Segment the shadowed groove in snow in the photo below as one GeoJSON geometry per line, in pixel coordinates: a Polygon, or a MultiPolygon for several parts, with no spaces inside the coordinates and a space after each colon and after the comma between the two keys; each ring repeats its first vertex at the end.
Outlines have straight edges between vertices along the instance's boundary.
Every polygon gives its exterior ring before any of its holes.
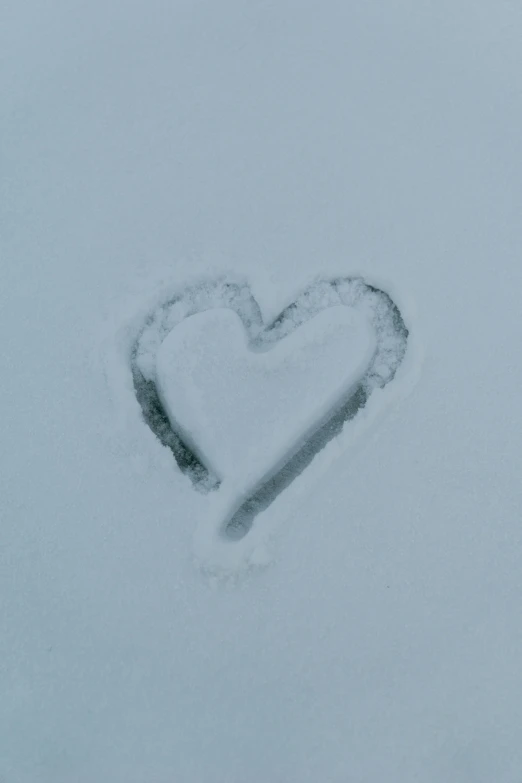
{"type": "Polygon", "coordinates": [[[264,476],[246,497],[241,498],[222,527],[222,535],[231,541],[241,539],[250,530],[257,515],[268,507],[283,490],[310,464],[314,457],[363,407],[374,389],[383,387],[392,380],[406,352],[408,331],[397,307],[387,293],[366,283],[360,278],[337,278],[332,280],[320,280],[312,284],[278,315],[270,325],[264,325],[260,309],[247,284],[223,279],[187,288],[158,307],[148,318],[136,341],[131,358],[131,366],[135,393],[145,422],[163,445],[170,449],[179,469],[190,478],[195,489],[205,492],[219,489],[221,479],[209,469],[184,440],[174,421],[169,419],[157,390],[155,372],[156,355],[164,339],[177,324],[185,318],[208,309],[228,307],[238,314],[248,335],[251,348],[255,350],[268,350],[278,341],[326,308],[342,304],[363,313],[375,331],[377,346],[367,369],[359,381],[315,426],[272,472],[264,476]]]}

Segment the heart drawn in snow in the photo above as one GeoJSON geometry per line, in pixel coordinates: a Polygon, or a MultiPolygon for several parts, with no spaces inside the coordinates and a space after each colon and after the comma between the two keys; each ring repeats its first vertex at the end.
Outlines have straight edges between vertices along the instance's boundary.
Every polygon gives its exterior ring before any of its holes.
{"type": "Polygon", "coordinates": [[[381,388],[392,380],[406,352],[408,332],[397,307],[386,293],[357,278],[341,278],[313,283],[270,324],[265,324],[258,305],[246,284],[221,280],[189,288],[161,305],[151,315],[139,335],[132,356],[133,385],[146,422],[164,445],[170,448],[180,469],[190,477],[195,488],[205,492],[216,489],[230,500],[226,516],[220,523],[220,535],[229,540],[243,538],[252,526],[255,516],[274,500],[363,406],[375,388],[381,388]]]}

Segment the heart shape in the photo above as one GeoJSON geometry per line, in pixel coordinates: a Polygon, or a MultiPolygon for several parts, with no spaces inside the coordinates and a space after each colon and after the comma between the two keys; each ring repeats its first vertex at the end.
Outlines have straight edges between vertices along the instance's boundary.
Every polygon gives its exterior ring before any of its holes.
{"type": "Polygon", "coordinates": [[[222,517],[214,526],[216,535],[229,541],[245,537],[257,516],[311,463],[315,455],[364,407],[373,390],[383,388],[393,379],[406,354],[409,332],[397,307],[387,293],[356,277],[317,281],[287,306],[273,322],[265,324],[258,304],[246,283],[221,279],[193,286],[167,299],[152,311],[138,334],[130,356],[134,390],[145,421],[163,445],[171,450],[180,469],[190,478],[195,488],[204,492],[218,489],[223,500],[222,517]]]}
{"type": "Polygon", "coordinates": [[[309,439],[351,393],[366,371],[376,347],[375,336],[361,314],[341,305],[323,311],[296,330],[265,350],[249,343],[247,334],[237,313],[229,309],[208,310],[188,317],[165,338],[157,355],[157,386],[161,400],[172,424],[203,463],[225,482],[242,495],[278,471],[309,439]]]}

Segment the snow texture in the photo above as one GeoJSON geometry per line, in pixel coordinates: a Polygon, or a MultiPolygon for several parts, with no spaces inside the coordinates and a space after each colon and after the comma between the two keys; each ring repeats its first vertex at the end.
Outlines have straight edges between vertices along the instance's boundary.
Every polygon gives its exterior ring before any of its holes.
{"type": "Polygon", "coordinates": [[[266,352],[253,352],[249,347],[239,318],[232,311],[218,310],[192,316],[166,338],[158,354],[158,383],[160,395],[173,426],[177,426],[194,442],[193,449],[221,480],[232,481],[244,491],[248,490],[260,475],[264,476],[287,459],[307,437],[307,433],[336,407],[341,399],[352,391],[369,364],[373,352],[370,331],[356,331],[344,308],[331,308],[266,352]]]}
{"type": "MultiPolygon", "coordinates": [[[[147,2],[3,0],[0,29],[0,412],[0,782],[7,783],[519,783],[522,779],[522,465],[521,366],[522,324],[522,6],[513,0],[391,0],[382,3],[345,0],[151,0],[147,2]],[[255,502],[257,513],[233,523],[238,497],[175,440],[171,422],[154,408],[158,351],[186,320],[191,297],[197,312],[225,307],[240,317],[251,348],[262,333],[267,355],[313,326],[316,306],[339,280],[360,280],[390,298],[408,331],[405,353],[389,383],[371,386],[302,467],[255,502]]],[[[365,296],[353,314],[379,344],[365,296]]]]}
{"type": "Polygon", "coordinates": [[[387,294],[357,278],[314,282],[269,325],[264,326],[261,312],[247,285],[225,281],[199,283],[167,301],[148,316],[132,351],[130,362],[136,394],[145,420],[162,443],[171,449],[179,467],[190,476],[195,486],[202,490],[219,489],[231,505],[219,527],[226,535],[241,539],[250,529],[255,518],[299,475],[316,455],[366,403],[374,388],[382,388],[394,378],[406,352],[408,332],[400,313],[387,294]],[[342,324],[352,329],[352,344],[342,347],[342,324]],[[256,355],[248,357],[246,340],[256,355]],[[216,308],[220,311],[202,316],[208,308],[216,308]],[[353,327],[358,322],[359,333],[354,337],[353,327]],[[244,337],[236,328],[243,325],[244,337]]]}

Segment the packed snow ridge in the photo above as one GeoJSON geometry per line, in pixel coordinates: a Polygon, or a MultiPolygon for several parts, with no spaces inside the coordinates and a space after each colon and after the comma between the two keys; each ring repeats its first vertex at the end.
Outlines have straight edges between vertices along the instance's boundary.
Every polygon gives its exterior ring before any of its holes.
{"type": "Polygon", "coordinates": [[[399,310],[388,294],[357,277],[318,281],[307,288],[270,323],[265,324],[259,307],[247,283],[220,280],[189,287],[156,308],[148,317],[135,342],[130,359],[135,392],[144,420],[163,445],[170,449],[180,470],[190,478],[195,489],[204,492],[221,489],[233,499],[220,530],[225,539],[241,539],[250,529],[254,520],[310,463],[318,452],[364,407],[372,391],[391,382],[406,353],[408,331],[399,310]]]}

